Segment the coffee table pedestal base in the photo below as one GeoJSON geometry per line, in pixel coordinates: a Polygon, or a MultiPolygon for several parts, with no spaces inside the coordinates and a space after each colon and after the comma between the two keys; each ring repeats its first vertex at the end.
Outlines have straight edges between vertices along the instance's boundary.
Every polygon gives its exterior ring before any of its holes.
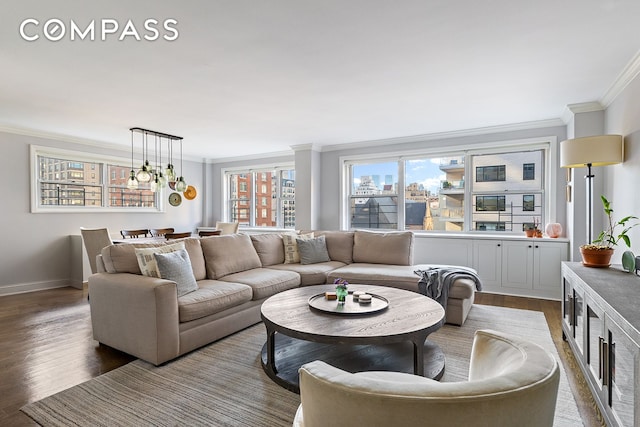
{"type": "MultiPolygon", "coordinates": [[[[349,372],[370,371],[392,371],[414,374],[413,343],[409,341],[391,344],[375,345],[325,344],[292,338],[276,332],[274,349],[275,371],[267,364],[267,343],[263,346],[261,356],[263,369],[274,382],[295,393],[299,393],[299,377],[298,370],[303,364],[316,360],[320,360],[349,372]]],[[[424,376],[438,381],[443,375],[445,366],[445,357],[440,347],[427,339],[424,345],[424,376]]]]}

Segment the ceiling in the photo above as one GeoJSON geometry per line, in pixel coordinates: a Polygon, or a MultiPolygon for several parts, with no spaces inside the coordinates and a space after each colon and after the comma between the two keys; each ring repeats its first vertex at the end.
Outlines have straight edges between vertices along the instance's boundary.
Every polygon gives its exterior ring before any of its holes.
{"type": "MultiPolygon", "coordinates": [[[[457,0],[292,0],[80,1],[3,0],[0,30],[0,130],[20,130],[112,144],[130,145],[129,127],[138,126],[184,137],[184,155],[211,160],[288,152],[291,146],[313,144],[318,147],[561,118],[568,104],[602,101],[639,51],[639,0],[457,0]],[[62,21],[66,32],[62,40],[54,42],[45,37],[45,23],[54,17],[62,21]],[[72,22],[83,31],[93,19],[96,24],[95,40],[70,39],[72,22]],[[158,40],[146,41],[144,22],[151,17],[160,20],[158,40]],[[100,27],[109,18],[118,21],[119,29],[102,41],[100,27]],[[35,42],[22,39],[18,28],[27,17],[40,22],[24,26],[26,36],[40,36],[35,42]],[[166,19],[176,19],[177,40],[167,41],[173,34],[161,26],[166,19]],[[131,32],[119,41],[129,19],[142,39],[138,42],[131,32]]],[[[52,39],[61,34],[53,21],[49,26],[52,39]]]]}

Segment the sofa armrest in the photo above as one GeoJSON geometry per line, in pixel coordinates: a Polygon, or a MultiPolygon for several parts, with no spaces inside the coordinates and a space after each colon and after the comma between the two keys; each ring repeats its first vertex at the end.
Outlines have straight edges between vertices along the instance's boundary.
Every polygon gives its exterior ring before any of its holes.
{"type": "Polygon", "coordinates": [[[180,349],[179,330],[179,318],[176,283],[172,281],[128,273],[99,273],[89,277],[89,292],[93,337],[99,342],[130,354],[157,365],[177,357],[180,349]]]}

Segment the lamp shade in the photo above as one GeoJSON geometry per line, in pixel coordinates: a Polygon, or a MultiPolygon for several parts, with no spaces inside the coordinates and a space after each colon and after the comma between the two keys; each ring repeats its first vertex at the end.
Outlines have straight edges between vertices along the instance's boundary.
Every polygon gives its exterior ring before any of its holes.
{"type": "Polygon", "coordinates": [[[564,168],[586,167],[589,163],[593,166],[604,166],[622,163],[624,159],[624,147],[622,135],[602,135],[569,139],[561,142],[560,147],[560,165],[564,168]]]}

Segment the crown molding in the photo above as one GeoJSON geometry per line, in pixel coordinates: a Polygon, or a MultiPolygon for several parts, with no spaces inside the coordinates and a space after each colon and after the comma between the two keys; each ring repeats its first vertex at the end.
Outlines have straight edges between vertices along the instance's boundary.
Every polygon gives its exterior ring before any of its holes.
{"type": "Polygon", "coordinates": [[[617,77],[611,86],[605,93],[600,100],[600,102],[605,108],[609,106],[626,87],[629,83],[635,79],[640,72],[640,52],[639,50],[617,77]]]}
{"type": "Polygon", "coordinates": [[[593,112],[597,111],[601,111],[605,109],[601,103],[597,101],[590,102],[569,104],[565,108],[561,117],[564,124],[568,124],[575,114],[593,112]]]}
{"type": "Polygon", "coordinates": [[[293,151],[283,151],[263,153],[242,156],[230,157],[210,158],[206,160],[207,165],[208,164],[229,163],[239,161],[250,161],[264,159],[269,158],[293,156],[293,151]]]}
{"type": "Polygon", "coordinates": [[[510,124],[469,129],[411,136],[383,139],[377,140],[361,141],[350,143],[330,145],[325,145],[320,148],[322,152],[333,151],[399,144],[458,138],[465,137],[525,130],[552,127],[567,125],[559,118],[551,119],[510,124]]]}
{"type": "MultiPolygon", "coordinates": [[[[40,138],[58,141],[68,143],[72,143],[97,148],[125,152],[130,154],[130,141],[128,140],[126,144],[117,144],[110,142],[94,140],[90,139],[33,129],[23,128],[4,125],[0,125],[0,132],[18,135],[40,138]]],[[[199,157],[185,155],[182,159],[191,161],[202,162],[203,158],[199,157]]],[[[134,152],[140,155],[143,151],[135,147],[134,152]]]]}

